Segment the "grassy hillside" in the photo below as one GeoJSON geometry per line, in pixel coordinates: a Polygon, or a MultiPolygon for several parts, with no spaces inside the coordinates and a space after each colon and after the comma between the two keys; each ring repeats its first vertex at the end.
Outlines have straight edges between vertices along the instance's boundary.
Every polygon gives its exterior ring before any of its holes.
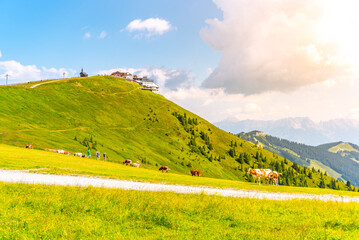
{"type": "Polygon", "coordinates": [[[333,148],[328,149],[329,152],[333,152],[336,153],[341,151],[345,152],[343,151],[352,152],[359,152],[359,151],[353,148],[353,146],[348,143],[341,143],[337,145],[332,147],[333,148]]]}
{"type": "Polygon", "coordinates": [[[242,138],[257,144],[263,145],[265,149],[267,149],[303,166],[313,167],[323,172],[327,172],[331,176],[341,180],[349,180],[354,186],[359,186],[359,178],[357,174],[359,170],[359,165],[357,159],[359,159],[359,152],[355,149],[356,145],[345,144],[340,142],[338,143],[333,143],[317,146],[310,146],[289,141],[284,139],[280,139],[269,135],[264,135],[258,136],[257,132],[241,133],[242,138]]]}
{"type": "Polygon", "coordinates": [[[39,185],[8,184],[0,183],[0,230],[2,239],[294,239],[357,239],[359,232],[359,224],[357,220],[359,213],[358,204],[350,203],[308,201],[275,201],[233,198],[215,196],[117,190],[113,189],[47,186],[39,185]]]}
{"type": "MultiPolygon", "coordinates": [[[[23,147],[27,144],[32,144],[39,149],[47,149],[58,148],[73,152],[80,152],[85,153],[89,147],[94,155],[96,150],[107,153],[111,161],[120,162],[128,158],[134,161],[141,161],[146,169],[157,169],[161,165],[166,165],[175,173],[187,174],[192,169],[198,169],[203,172],[203,176],[208,177],[235,180],[251,180],[245,173],[249,167],[260,167],[271,168],[283,173],[286,180],[281,184],[316,187],[322,184],[327,188],[333,180],[323,174],[300,167],[272,153],[217,128],[205,120],[189,112],[166,99],[161,95],[139,89],[139,85],[116,78],[98,76],[87,78],[79,78],[51,81],[33,88],[37,83],[26,84],[9,87],[0,87],[0,142],[23,147]]],[[[344,189],[344,184],[337,182],[333,182],[337,188],[344,189]]]]}

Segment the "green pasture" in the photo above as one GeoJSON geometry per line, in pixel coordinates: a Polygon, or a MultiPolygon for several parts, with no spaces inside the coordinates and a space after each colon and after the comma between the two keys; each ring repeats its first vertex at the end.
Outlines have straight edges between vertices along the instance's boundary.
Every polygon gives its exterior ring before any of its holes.
{"type": "Polygon", "coordinates": [[[359,151],[353,148],[350,144],[346,143],[341,143],[337,145],[332,147],[327,151],[337,153],[339,150],[351,152],[353,151],[354,152],[359,152],[359,151]]]}
{"type": "Polygon", "coordinates": [[[359,235],[359,205],[345,203],[308,201],[274,201],[220,197],[214,196],[116,190],[114,189],[66,187],[35,185],[11,184],[0,183],[0,230],[2,239],[262,239],[356,239],[359,235]]]}

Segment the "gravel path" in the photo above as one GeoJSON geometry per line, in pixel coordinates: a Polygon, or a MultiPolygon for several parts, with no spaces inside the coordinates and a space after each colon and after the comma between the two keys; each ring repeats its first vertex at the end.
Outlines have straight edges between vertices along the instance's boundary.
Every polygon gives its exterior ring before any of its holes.
{"type": "Polygon", "coordinates": [[[54,80],[42,83],[39,83],[32,86],[29,88],[35,88],[41,85],[52,83],[63,80],[64,79],[57,79],[59,80],[54,80]]]}
{"type": "Polygon", "coordinates": [[[5,182],[16,183],[39,184],[53,185],[74,186],[84,186],[102,187],[115,188],[129,190],[147,191],[170,192],[189,194],[199,194],[204,193],[204,194],[224,196],[229,197],[252,198],[258,199],[279,200],[306,199],[325,201],[352,202],[359,202],[359,197],[354,197],[334,195],[318,195],[312,194],[269,192],[250,190],[240,190],[216,188],[187,186],[179,185],[163,184],[151,183],[109,179],[93,177],[57,175],[30,173],[25,171],[15,170],[0,170],[0,181],[5,182]]]}

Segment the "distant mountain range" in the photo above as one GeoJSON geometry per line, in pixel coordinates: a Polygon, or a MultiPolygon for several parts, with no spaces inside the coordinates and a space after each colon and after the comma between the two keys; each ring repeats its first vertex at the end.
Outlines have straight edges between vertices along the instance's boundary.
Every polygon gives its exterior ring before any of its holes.
{"type": "Polygon", "coordinates": [[[240,135],[242,139],[249,141],[261,147],[288,159],[289,160],[300,165],[321,170],[323,172],[327,172],[330,176],[342,181],[349,180],[354,186],[359,186],[359,175],[357,174],[359,171],[359,146],[351,143],[337,142],[325,144],[317,146],[311,146],[290,141],[278,138],[259,131],[254,131],[246,133],[242,132],[240,135]]]}
{"type": "Polygon", "coordinates": [[[297,142],[315,146],[325,143],[342,141],[345,142],[350,142],[359,145],[359,120],[343,119],[339,119],[319,122],[315,122],[308,118],[303,118],[299,117],[297,118],[289,118],[269,121],[247,120],[237,121],[225,120],[214,124],[222,129],[236,134],[242,132],[248,132],[256,130],[264,132],[277,137],[286,139],[297,142]]]}

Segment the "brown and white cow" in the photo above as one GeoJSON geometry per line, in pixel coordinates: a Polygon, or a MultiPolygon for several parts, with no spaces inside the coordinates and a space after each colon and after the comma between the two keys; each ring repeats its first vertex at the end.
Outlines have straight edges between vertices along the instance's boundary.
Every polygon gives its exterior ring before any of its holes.
{"type": "Polygon", "coordinates": [[[65,154],[65,151],[62,149],[57,149],[56,152],[61,154],[65,154]]]}
{"type": "Polygon", "coordinates": [[[270,172],[268,176],[273,185],[277,185],[278,187],[279,173],[275,171],[271,171],[273,172],[270,172]]]}
{"type": "Polygon", "coordinates": [[[132,164],[132,160],[128,159],[127,159],[122,163],[126,165],[131,165],[132,164]]]}
{"type": "Polygon", "coordinates": [[[25,146],[27,147],[25,148],[32,149],[33,149],[33,145],[29,144],[25,146]]]}
{"type": "Polygon", "coordinates": [[[195,176],[201,176],[201,171],[199,170],[193,170],[189,172],[192,174],[190,175],[195,176]]]}
{"type": "Polygon", "coordinates": [[[166,171],[168,173],[169,168],[166,166],[162,166],[158,169],[163,172],[166,171]]]}
{"type": "Polygon", "coordinates": [[[261,180],[262,179],[266,179],[269,183],[269,173],[273,172],[272,171],[271,169],[255,169],[249,168],[247,173],[251,175],[256,182],[258,182],[259,185],[261,180]]]}
{"type": "Polygon", "coordinates": [[[140,161],[138,161],[136,162],[131,164],[132,167],[136,167],[139,168],[141,164],[140,161]]]}

